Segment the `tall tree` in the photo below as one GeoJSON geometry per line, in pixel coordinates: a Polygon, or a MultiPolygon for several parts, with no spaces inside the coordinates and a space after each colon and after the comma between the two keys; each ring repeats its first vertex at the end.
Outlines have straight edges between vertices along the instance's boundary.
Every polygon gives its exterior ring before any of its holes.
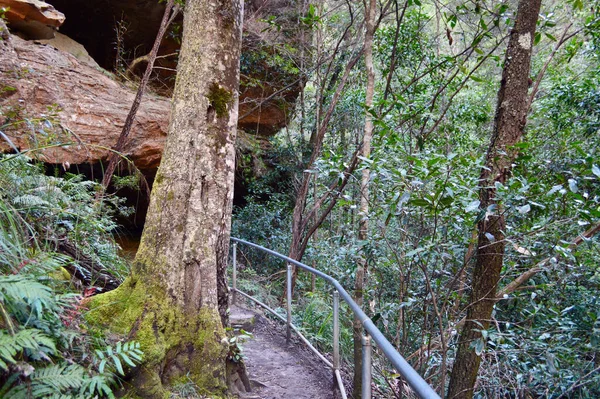
{"type": "MultiPolygon", "coordinates": [[[[369,0],[365,5],[365,13],[366,29],[364,43],[365,64],[367,72],[367,80],[365,98],[365,105],[366,109],[364,131],[361,152],[363,159],[369,159],[371,152],[371,142],[373,134],[373,118],[371,111],[373,104],[375,75],[373,61],[373,40],[376,26],[376,0],[369,0]]],[[[360,214],[358,238],[363,244],[368,239],[369,195],[370,169],[366,162],[361,174],[360,195],[360,214]]],[[[354,361],[354,398],[360,398],[362,385],[362,343],[363,327],[360,319],[356,318],[353,321],[354,361]]],[[[363,294],[367,264],[366,255],[362,249],[358,260],[355,278],[355,289],[354,294],[356,303],[362,307],[364,298],[363,294]]]]}
{"type": "Polygon", "coordinates": [[[90,317],[116,331],[140,342],[145,355],[145,362],[133,380],[137,395],[146,398],[162,398],[166,395],[163,385],[187,376],[203,390],[222,394],[226,388],[225,379],[227,346],[223,324],[226,320],[227,294],[225,267],[229,244],[233,192],[236,130],[238,115],[239,64],[243,8],[242,0],[226,0],[215,2],[188,0],[185,6],[183,38],[179,60],[168,138],[160,167],[155,180],[148,214],[140,246],[131,274],[120,288],[95,298],[90,317]]]}
{"type": "Polygon", "coordinates": [[[453,367],[448,392],[448,398],[472,398],[481,360],[480,352],[475,348],[484,341],[480,330],[488,328],[492,313],[504,258],[505,243],[504,239],[505,221],[502,205],[498,200],[496,194],[496,183],[504,184],[511,173],[511,167],[516,155],[514,147],[522,138],[528,111],[528,94],[531,57],[537,22],[542,0],[520,0],[515,24],[510,34],[499,93],[493,131],[484,166],[481,171],[480,180],[480,209],[487,215],[478,222],[478,239],[476,259],[472,277],[472,290],[467,312],[467,318],[459,339],[459,347],[453,367]]]}

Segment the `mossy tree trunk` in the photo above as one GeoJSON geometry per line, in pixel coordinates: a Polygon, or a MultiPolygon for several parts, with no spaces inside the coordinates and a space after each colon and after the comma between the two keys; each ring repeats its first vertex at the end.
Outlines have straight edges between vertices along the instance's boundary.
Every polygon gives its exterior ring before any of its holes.
{"type": "Polygon", "coordinates": [[[487,214],[478,224],[478,239],[476,259],[472,277],[472,289],[465,323],[459,339],[459,345],[450,380],[447,398],[472,398],[482,356],[476,347],[483,349],[484,339],[480,331],[488,328],[496,299],[496,294],[503,264],[505,243],[504,239],[505,229],[504,211],[496,195],[496,183],[504,184],[510,175],[516,152],[513,146],[519,142],[523,135],[528,109],[527,99],[531,58],[537,22],[542,0],[520,0],[515,25],[510,34],[499,93],[493,131],[485,162],[480,178],[480,209],[487,214]]]}
{"type": "Polygon", "coordinates": [[[91,304],[90,319],[140,342],[145,353],[145,362],[132,380],[137,395],[147,398],[165,397],[165,386],[188,377],[207,393],[223,394],[226,388],[225,377],[227,347],[224,330],[228,298],[225,273],[229,241],[234,181],[235,144],[238,109],[239,64],[243,7],[243,0],[223,0],[212,2],[188,0],[185,6],[183,38],[179,60],[168,137],[161,164],[154,183],[148,214],[139,250],[135,259],[131,276],[116,290],[98,297],[91,304]]]}

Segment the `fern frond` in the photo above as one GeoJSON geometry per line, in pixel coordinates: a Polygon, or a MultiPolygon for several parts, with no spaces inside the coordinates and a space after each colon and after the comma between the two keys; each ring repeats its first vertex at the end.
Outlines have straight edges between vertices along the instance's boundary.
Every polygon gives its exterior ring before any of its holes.
{"type": "Polygon", "coordinates": [[[100,374],[104,373],[106,366],[110,366],[110,368],[117,371],[121,375],[125,375],[122,362],[126,363],[130,367],[134,367],[142,361],[143,352],[140,349],[140,344],[135,341],[131,341],[124,344],[122,342],[118,342],[115,348],[108,346],[102,350],[96,350],[96,355],[100,362],[98,367],[100,374]]]}
{"type": "Polygon", "coordinates": [[[37,369],[30,377],[29,381],[14,387],[6,393],[5,399],[15,399],[46,398],[50,397],[57,398],[80,398],[80,395],[75,396],[75,391],[79,391],[87,379],[84,368],[78,365],[73,365],[57,364],[45,368],[37,369]]]}
{"type": "Polygon", "coordinates": [[[41,350],[52,354],[56,352],[55,342],[40,331],[36,329],[26,329],[17,332],[14,336],[0,331],[0,368],[8,371],[8,367],[7,363],[15,363],[16,361],[14,357],[26,350],[33,352],[37,352],[41,350]]]}
{"type": "Polygon", "coordinates": [[[42,307],[50,307],[54,305],[54,300],[52,294],[52,290],[48,287],[34,280],[18,275],[5,275],[0,277],[0,300],[6,303],[7,299],[15,301],[21,301],[25,302],[29,305],[39,302],[42,307]]]}
{"type": "Polygon", "coordinates": [[[5,395],[6,399],[41,398],[54,397],[64,397],[73,398],[72,392],[79,390],[84,383],[87,377],[84,373],[85,369],[78,365],[72,365],[58,364],[36,370],[30,377],[30,381],[14,387],[5,395]]]}
{"type": "Polygon", "coordinates": [[[26,194],[13,198],[12,202],[15,206],[32,207],[49,207],[52,205],[47,201],[38,196],[29,194],[26,194]]]}
{"type": "Polygon", "coordinates": [[[82,387],[80,393],[85,397],[94,397],[95,393],[102,397],[103,396],[113,399],[114,395],[110,386],[114,380],[112,378],[104,374],[100,374],[92,377],[87,380],[82,387]]]}
{"type": "Polygon", "coordinates": [[[36,389],[45,390],[46,387],[52,389],[57,393],[61,393],[73,389],[79,389],[83,384],[85,376],[83,367],[76,364],[70,365],[61,365],[59,364],[36,370],[31,377],[32,391],[35,393],[36,389]]]}

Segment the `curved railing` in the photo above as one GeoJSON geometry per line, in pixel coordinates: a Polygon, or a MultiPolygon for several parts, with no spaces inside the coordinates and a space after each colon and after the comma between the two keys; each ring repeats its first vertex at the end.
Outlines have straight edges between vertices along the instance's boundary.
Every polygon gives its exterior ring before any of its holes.
{"type": "Polygon", "coordinates": [[[385,356],[420,398],[441,398],[432,388],[410,365],[396,350],[336,279],[322,272],[274,251],[253,243],[237,238],[232,237],[233,249],[232,303],[235,304],[238,293],[261,306],[286,323],[287,329],[287,341],[291,339],[291,331],[294,330],[313,352],[326,364],[333,370],[342,397],[346,399],[347,397],[339,369],[340,364],[339,345],[339,297],[345,301],[362,324],[366,333],[363,337],[362,386],[362,399],[371,399],[371,339],[376,343],[385,356]],[[308,341],[292,323],[291,316],[291,294],[292,264],[322,278],[334,287],[333,300],[333,363],[327,359],[308,341]],[[287,305],[287,320],[263,303],[237,288],[237,243],[249,246],[284,260],[287,262],[287,305]]]}

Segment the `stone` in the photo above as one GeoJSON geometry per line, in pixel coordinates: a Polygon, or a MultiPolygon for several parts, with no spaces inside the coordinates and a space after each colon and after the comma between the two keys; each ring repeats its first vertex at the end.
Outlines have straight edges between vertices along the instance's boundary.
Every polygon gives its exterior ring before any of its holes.
{"type": "Polygon", "coordinates": [[[23,33],[30,39],[50,39],[54,37],[56,29],[65,22],[65,15],[57,10],[51,5],[39,0],[0,0],[0,8],[7,9],[5,17],[11,29],[17,30],[23,33]]]}
{"type": "MultiPolygon", "coordinates": [[[[38,122],[27,127],[17,125],[4,131],[21,151],[45,144],[55,146],[32,154],[48,162],[66,167],[87,164],[96,165],[107,158],[109,149],[115,145],[135,95],[136,85],[131,81],[120,82],[110,73],[100,67],[111,69],[115,66],[115,27],[123,25],[123,46],[138,58],[146,53],[154,40],[165,5],[153,0],[50,0],[65,16],[48,4],[37,0],[0,0],[2,4],[21,10],[22,20],[41,19],[46,13],[53,38],[25,41],[18,37],[30,37],[27,33],[0,41],[0,121],[30,119],[38,122]],[[40,116],[52,122],[52,132],[48,132],[48,122],[40,121],[40,116]],[[39,11],[27,17],[27,6],[39,11]],[[56,145],[65,142],[77,142],[69,147],[56,145]],[[53,31],[63,22],[61,33],[53,31]]],[[[247,133],[262,143],[288,123],[300,88],[298,74],[288,67],[270,65],[264,55],[298,46],[296,4],[291,0],[251,0],[246,3],[245,33],[243,45],[238,138],[247,133]],[[269,31],[264,19],[273,14],[281,25],[281,31],[269,31]]],[[[177,53],[179,45],[173,34],[179,27],[177,19],[162,45],[155,75],[166,73],[145,95],[124,152],[151,181],[160,162],[170,115],[170,88],[177,60],[163,55],[177,53]]],[[[12,151],[10,145],[0,138],[0,151],[12,151]]],[[[11,27],[13,33],[28,26],[16,26],[13,16],[11,27]]],[[[140,63],[139,73],[143,73],[146,63],[140,63]]],[[[288,53],[283,58],[294,64],[288,53]]]]}
{"type": "Polygon", "coordinates": [[[231,326],[238,331],[243,329],[243,330],[251,333],[254,329],[256,314],[250,310],[240,306],[232,305],[230,308],[230,313],[229,318],[231,326]]]}

